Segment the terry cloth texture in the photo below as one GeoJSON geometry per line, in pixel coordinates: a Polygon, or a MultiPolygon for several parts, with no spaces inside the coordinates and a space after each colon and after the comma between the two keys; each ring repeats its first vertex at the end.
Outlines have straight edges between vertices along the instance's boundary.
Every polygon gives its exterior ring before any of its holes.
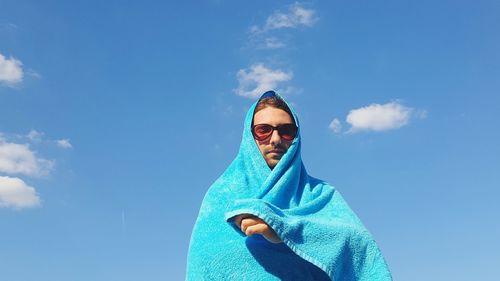
{"type": "Polygon", "coordinates": [[[188,255],[186,280],[192,281],[207,280],[295,280],[299,281],[316,280],[332,280],[337,281],[360,280],[369,281],[392,280],[391,275],[377,245],[371,235],[335,188],[327,183],[308,175],[301,159],[301,149],[300,128],[297,116],[289,105],[299,130],[291,145],[273,170],[268,167],[256,144],[251,131],[255,102],[246,115],[242,140],[238,155],[222,175],[214,182],[205,195],[192,233],[188,255]],[[255,215],[272,227],[283,242],[278,244],[270,243],[260,235],[246,237],[234,223],[235,216],[245,213],[255,215]]]}

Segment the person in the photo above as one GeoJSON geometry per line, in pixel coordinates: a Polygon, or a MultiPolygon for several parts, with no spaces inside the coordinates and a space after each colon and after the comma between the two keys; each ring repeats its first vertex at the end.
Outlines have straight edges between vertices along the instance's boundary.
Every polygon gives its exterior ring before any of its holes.
{"type": "Polygon", "coordinates": [[[301,146],[300,127],[297,116],[283,98],[273,91],[267,91],[253,104],[246,115],[242,139],[237,156],[222,175],[214,182],[205,195],[192,233],[188,252],[186,280],[331,280],[340,281],[363,280],[392,280],[388,267],[376,243],[371,235],[333,186],[308,174],[301,159],[301,146]]]}

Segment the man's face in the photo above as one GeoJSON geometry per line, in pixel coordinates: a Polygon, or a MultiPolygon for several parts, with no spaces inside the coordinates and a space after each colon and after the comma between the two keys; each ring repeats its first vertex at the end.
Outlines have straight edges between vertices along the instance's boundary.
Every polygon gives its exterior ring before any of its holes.
{"type": "MultiPolygon", "coordinates": [[[[279,135],[277,130],[274,130],[271,136],[266,139],[261,141],[255,140],[258,147],[269,167],[273,169],[288,149],[290,146],[293,140],[285,140],[279,135]]],[[[268,124],[275,127],[284,124],[292,124],[294,123],[291,116],[284,110],[277,108],[268,106],[263,109],[258,111],[254,116],[253,125],[264,124],[268,124]]]]}

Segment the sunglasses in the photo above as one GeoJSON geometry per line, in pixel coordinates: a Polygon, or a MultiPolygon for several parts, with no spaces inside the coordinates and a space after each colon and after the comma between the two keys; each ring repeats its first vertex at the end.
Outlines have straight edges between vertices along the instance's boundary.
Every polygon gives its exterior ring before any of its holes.
{"type": "Polygon", "coordinates": [[[285,124],[279,125],[275,127],[268,124],[259,124],[252,126],[252,133],[255,139],[259,141],[263,141],[271,136],[274,130],[277,130],[280,137],[287,141],[291,141],[295,138],[297,131],[297,126],[293,124],[285,124]]]}

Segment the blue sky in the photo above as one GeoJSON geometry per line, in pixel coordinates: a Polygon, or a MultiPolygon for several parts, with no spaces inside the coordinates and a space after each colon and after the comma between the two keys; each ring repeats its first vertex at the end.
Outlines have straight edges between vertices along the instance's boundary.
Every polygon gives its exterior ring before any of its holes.
{"type": "Polygon", "coordinates": [[[285,96],[298,112],[302,127],[303,159],[308,172],[335,185],[375,237],[396,280],[497,280],[496,266],[500,263],[500,225],[498,221],[500,192],[500,6],[497,1],[202,1],[20,1],[0,1],[0,270],[3,280],[183,280],[190,233],[205,191],[235,157],[241,137],[244,115],[259,93],[272,88],[285,96]]]}

